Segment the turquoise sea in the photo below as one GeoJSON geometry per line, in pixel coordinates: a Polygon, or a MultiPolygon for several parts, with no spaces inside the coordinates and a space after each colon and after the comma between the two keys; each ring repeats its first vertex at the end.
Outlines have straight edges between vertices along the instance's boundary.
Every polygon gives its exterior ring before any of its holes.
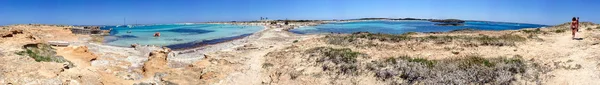
{"type": "MultiPolygon", "coordinates": [[[[195,47],[210,44],[214,44],[230,40],[247,36],[263,29],[263,26],[249,26],[239,25],[217,24],[165,24],[161,25],[148,25],[126,26],[105,26],[100,29],[113,29],[110,36],[106,36],[104,43],[109,45],[129,47],[132,44],[151,45],[166,46],[175,49],[195,47]],[[160,32],[161,36],[156,38],[152,35],[156,32],[160,32]]],[[[464,26],[436,26],[437,22],[433,22],[418,20],[403,20],[399,21],[371,21],[349,22],[337,22],[324,24],[313,26],[302,27],[291,30],[291,32],[302,34],[336,33],[343,33],[366,32],[376,33],[399,34],[410,32],[443,32],[468,28],[479,30],[510,30],[526,28],[531,28],[544,27],[545,25],[518,23],[494,22],[476,21],[469,21],[465,22],[464,26]]]]}
{"type": "Polygon", "coordinates": [[[337,22],[324,24],[313,26],[302,27],[291,30],[291,32],[302,34],[308,34],[331,33],[342,33],[365,32],[377,33],[396,34],[400,34],[408,32],[445,32],[454,30],[470,28],[470,29],[483,30],[512,30],[526,28],[532,28],[543,27],[547,25],[532,24],[520,23],[494,22],[484,21],[466,21],[463,26],[436,26],[437,22],[433,22],[421,20],[400,20],[398,21],[370,21],[348,22],[337,22]]]}
{"type": "Polygon", "coordinates": [[[112,28],[111,35],[105,37],[104,43],[109,45],[120,46],[129,46],[136,43],[143,45],[154,45],[171,47],[175,49],[179,48],[183,48],[187,47],[194,46],[204,43],[215,43],[224,41],[249,35],[255,32],[262,30],[264,28],[261,26],[248,26],[238,25],[216,24],[166,24],[162,25],[149,25],[127,26],[106,26],[101,29],[108,29],[112,28]],[[155,37],[152,35],[156,32],[160,32],[161,36],[159,37],[155,37]]]}

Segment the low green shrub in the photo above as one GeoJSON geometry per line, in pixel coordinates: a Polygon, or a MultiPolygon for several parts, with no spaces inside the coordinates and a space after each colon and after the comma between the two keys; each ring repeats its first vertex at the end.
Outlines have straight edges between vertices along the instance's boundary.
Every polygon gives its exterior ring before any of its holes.
{"type": "Polygon", "coordinates": [[[25,51],[16,52],[17,55],[28,56],[32,58],[37,62],[57,62],[61,63],[66,62],[71,62],[61,57],[63,56],[57,56],[55,50],[50,45],[44,44],[28,44],[23,47],[25,51]]]}
{"type": "Polygon", "coordinates": [[[347,48],[342,48],[336,49],[338,48],[324,47],[319,47],[311,49],[307,51],[309,54],[313,54],[320,55],[316,58],[316,62],[320,64],[325,64],[327,65],[322,66],[323,70],[335,71],[338,73],[342,74],[346,74],[357,75],[357,69],[358,71],[357,64],[357,59],[362,53],[352,51],[351,49],[347,48]],[[327,63],[332,63],[330,64],[326,64],[327,63]]]}
{"type": "Polygon", "coordinates": [[[521,30],[522,32],[526,33],[539,34],[544,32],[540,30],[542,29],[538,28],[534,30],[521,30]]]}
{"type": "Polygon", "coordinates": [[[371,63],[369,63],[367,69],[374,72],[377,79],[383,81],[387,81],[391,84],[511,84],[516,74],[524,74],[526,70],[526,66],[524,62],[521,58],[484,58],[474,55],[471,55],[460,58],[438,60],[430,60],[422,58],[412,58],[405,56],[394,58],[387,58],[383,60],[377,60],[371,63]],[[404,80],[403,82],[395,81],[397,80],[404,80]]]}
{"type": "Polygon", "coordinates": [[[401,34],[403,35],[415,35],[419,33],[416,32],[407,32],[405,33],[401,34]]]}
{"type": "Polygon", "coordinates": [[[527,40],[527,38],[517,35],[513,35],[509,34],[498,36],[489,36],[485,35],[473,36],[460,35],[456,36],[436,36],[432,35],[424,37],[413,37],[406,35],[400,35],[382,34],[360,33],[355,33],[351,35],[339,36],[328,36],[326,37],[327,41],[329,44],[340,45],[353,45],[364,44],[366,43],[355,42],[359,40],[357,39],[376,40],[386,42],[391,42],[410,41],[429,42],[433,42],[437,44],[442,44],[450,42],[463,42],[467,44],[473,44],[489,46],[514,46],[516,41],[517,42],[522,42],[527,40]]]}
{"type": "Polygon", "coordinates": [[[553,32],[558,33],[562,33],[566,31],[564,30],[556,30],[553,32]]]}

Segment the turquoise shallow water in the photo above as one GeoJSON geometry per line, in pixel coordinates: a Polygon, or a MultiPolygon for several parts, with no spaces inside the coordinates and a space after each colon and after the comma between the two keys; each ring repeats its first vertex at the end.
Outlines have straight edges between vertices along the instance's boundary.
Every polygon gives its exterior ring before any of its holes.
{"type": "Polygon", "coordinates": [[[109,45],[120,46],[129,46],[132,44],[136,43],[144,45],[173,46],[172,45],[186,44],[191,45],[190,43],[198,43],[213,40],[218,40],[224,38],[229,38],[233,37],[246,36],[255,32],[259,31],[264,28],[260,26],[245,26],[239,25],[217,24],[167,24],[163,25],[157,25],[135,26],[130,27],[124,26],[119,27],[115,26],[106,26],[101,29],[108,29],[113,28],[110,36],[106,36],[104,43],[109,45]],[[154,32],[160,32],[161,36],[159,37],[153,37],[154,32]]]}
{"type": "Polygon", "coordinates": [[[526,28],[531,28],[544,27],[545,25],[532,24],[520,23],[492,22],[478,21],[468,21],[464,23],[464,26],[436,26],[437,22],[432,22],[420,20],[403,20],[399,21],[371,21],[349,22],[337,22],[313,26],[302,27],[291,30],[291,32],[302,34],[308,34],[329,33],[333,32],[334,33],[343,33],[366,32],[377,33],[396,34],[400,34],[408,32],[445,32],[454,30],[461,29],[469,28],[479,30],[512,30],[526,28]]]}

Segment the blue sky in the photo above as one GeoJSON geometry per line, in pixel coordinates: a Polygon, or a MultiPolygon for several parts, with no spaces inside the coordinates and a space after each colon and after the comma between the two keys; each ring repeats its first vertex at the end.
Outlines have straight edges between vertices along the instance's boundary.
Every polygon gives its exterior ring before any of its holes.
{"type": "Polygon", "coordinates": [[[452,18],[472,20],[478,20],[512,22],[530,23],[551,25],[569,22],[572,17],[577,16],[581,17],[581,21],[600,22],[600,0],[2,0],[0,3],[0,25],[32,23],[53,24],[88,25],[112,25],[123,24],[123,18],[127,18],[127,24],[148,24],[194,22],[246,20],[256,20],[262,17],[269,17],[269,19],[349,19],[371,17],[396,18],[412,17],[417,18],[435,18],[439,19],[452,18]]]}

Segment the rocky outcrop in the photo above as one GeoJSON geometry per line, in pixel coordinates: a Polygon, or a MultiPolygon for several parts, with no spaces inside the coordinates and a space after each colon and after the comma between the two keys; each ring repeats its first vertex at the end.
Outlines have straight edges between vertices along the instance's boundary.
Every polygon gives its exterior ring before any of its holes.
{"type": "Polygon", "coordinates": [[[0,31],[0,36],[3,38],[13,37],[18,34],[23,34],[23,30],[14,30],[10,31],[0,31]]]}
{"type": "Polygon", "coordinates": [[[60,49],[56,52],[60,52],[57,54],[60,55],[64,57],[66,59],[73,62],[76,66],[82,66],[84,67],[91,66],[91,62],[95,60],[98,56],[90,52],[89,51],[87,46],[75,46],[73,47],[68,47],[61,49],[60,49]]]}
{"type": "Polygon", "coordinates": [[[147,77],[151,77],[155,75],[156,73],[161,72],[165,72],[169,67],[167,65],[167,54],[170,52],[166,51],[157,50],[152,52],[151,51],[148,61],[144,63],[143,70],[145,76],[147,77]]]}

